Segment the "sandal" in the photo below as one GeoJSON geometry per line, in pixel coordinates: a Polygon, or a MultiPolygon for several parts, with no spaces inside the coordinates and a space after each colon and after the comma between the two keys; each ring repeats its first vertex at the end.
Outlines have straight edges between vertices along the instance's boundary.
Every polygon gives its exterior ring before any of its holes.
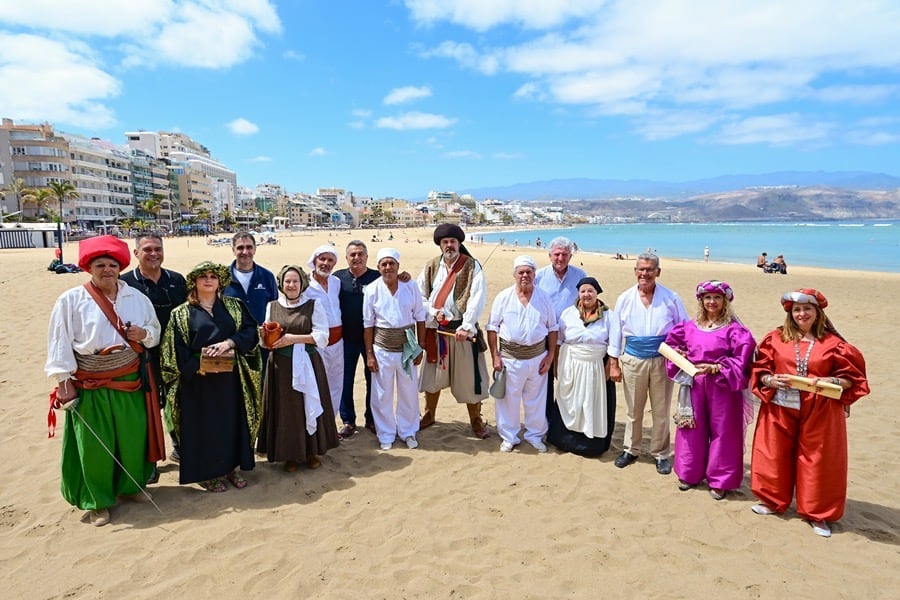
{"type": "Polygon", "coordinates": [[[240,489],[247,487],[248,483],[242,476],[239,472],[235,470],[233,472],[226,476],[226,478],[235,488],[240,489]]]}
{"type": "Polygon", "coordinates": [[[199,483],[207,492],[218,493],[225,492],[227,489],[225,485],[221,479],[216,478],[205,481],[199,483]]]}

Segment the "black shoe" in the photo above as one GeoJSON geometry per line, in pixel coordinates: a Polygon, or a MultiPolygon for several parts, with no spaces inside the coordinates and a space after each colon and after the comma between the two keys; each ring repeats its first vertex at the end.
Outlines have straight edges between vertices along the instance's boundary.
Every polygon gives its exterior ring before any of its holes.
{"type": "Polygon", "coordinates": [[[636,461],[638,457],[627,452],[628,451],[623,451],[620,455],[615,458],[614,465],[618,468],[623,468],[631,464],[636,461]]]}
{"type": "Polygon", "coordinates": [[[180,463],[180,455],[179,450],[178,448],[174,448],[169,457],[170,462],[179,463],[180,463]]]}
{"type": "Polygon", "coordinates": [[[666,458],[662,458],[657,460],[656,468],[657,472],[661,475],[667,475],[671,473],[672,469],[670,460],[666,458]]]}
{"type": "Polygon", "coordinates": [[[694,484],[691,484],[683,480],[679,480],[678,490],[683,491],[687,491],[695,487],[694,484]]]}
{"type": "Polygon", "coordinates": [[[154,465],[152,473],[150,477],[147,482],[147,485],[150,485],[158,483],[160,477],[160,473],[155,463],[154,465]]]}

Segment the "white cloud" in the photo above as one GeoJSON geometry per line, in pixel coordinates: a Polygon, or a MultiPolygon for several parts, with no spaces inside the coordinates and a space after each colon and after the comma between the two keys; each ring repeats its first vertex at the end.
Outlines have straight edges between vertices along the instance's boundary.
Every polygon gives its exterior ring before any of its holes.
{"type": "Polygon", "coordinates": [[[900,134],[881,131],[876,132],[852,132],[848,136],[847,141],[853,144],[867,146],[877,146],[900,143],[900,134]]]}
{"type": "Polygon", "coordinates": [[[687,134],[704,132],[721,119],[719,116],[709,113],[697,111],[662,111],[657,114],[648,114],[642,116],[636,126],[637,132],[646,139],[651,140],[667,139],[687,134]]]}
{"type": "Polygon", "coordinates": [[[259,163],[270,162],[273,160],[271,157],[264,155],[259,155],[250,159],[249,158],[249,162],[255,163],[259,163]]]}
{"type": "Polygon", "coordinates": [[[308,155],[313,157],[326,156],[332,153],[328,151],[323,147],[316,147],[309,152],[308,155]]]}
{"type": "Polygon", "coordinates": [[[518,24],[532,28],[541,28],[558,25],[571,18],[585,16],[592,13],[605,4],[608,0],[418,0],[406,0],[406,4],[412,13],[414,20],[424,24],[430,24],[437,21],[446,20],[479,30],[485,30],[506,23],[518,24]]]}
{"type": "Polygon", "coordinates": [[[395,88],[390,91],[387,96],[383,99],[383,103],[387,105],[392,105],[405,103],[429,97],[432,95],[431,89],[426,86],[419,87],[413,86],[404,86],[406,87],[395,88]]]}
{"type": "Polygon", "coordinates": [[[360,118],[367,118],[371,117],[372,111],[368,109],[353,109],[351,112],[353,116],[360,118]]]}
{"type": "MultiPolygon", "coordinates": [[[[656,125],[635,121],[643,136],[666,137],[705,129],[704,119],[684,119],[684,114],[733,114],[736,123],[764,112],[787,113],[800,103],[811,115],[820,112],[828,118],[806,117],[806,123],[779,137],[774,131],[761,138],[805,143],[839,129],[833,111],[844,105],[870,104],[887,106],[900,96],[895,74],[900,68],[900,5],[892,0],[868,0],[851,4],[841,0],[764,0],[718,3],[677,0],[532,1],[526,0],[406,0],[413,19],[426,26],[446,21],[480,32],[497,27],[497,34],[446,40],[418,52],[421,57],[451,59],[463,67],[488,75],[510,72],[525,79],[511,95],[514,99],[584,107],[592,115],[645,115],[658,120],[656,125]]],[[[748,131],[729,139],[753,139],[748,131]]]]}
{"type": "Polygon", "coordinates": [[[457,119],[429,113],[414,112],[410,112],[399,115],[379,118],[376,122],[376,127],[388,129],[402,130],[417,129],[438,129],[450,127],[457,121],[457,119]]]}
{"type": "Polygon", "coordinates": [[[304,61],[306,59],[306,55],[300,52],[292,50],[287,50],[281,55],[287,60],[291,60],[295,61],[300,62],[304,61]]]}
{"type": "Polygon", "coordinates": [[[237,118],[227,124],[228,129],[235,135],[242,136],[252,135],[259,132],[259,127],[255,124],[248,120],[243,118],[237,118]]]}
{"type": "Polygon", "coordinates": [[[468,150],[463,150],[459,151],[451,151],[443,153],[442,156],[444,158],[457,159],[481,159],[482,155],[474,151],[468,150]]]}
{"type": "Polygon", "coordinates": [[[767,144],[773,146],[789,146],[797,144],[819,146],[826,142],[833,128],[832,124],[820,122],[808,122],[799,114],[781,114],[746,118],[726,124],[715,137],[717,142],[731,145],[744,144],[767,144]]]}
{"type": "Polygon", "coordinates": [[[115,116],[106,103],[121,93],[121,82],[104,71],[98,60],[90,50],[81,44],[68,44],[32,35],[16,35],[0,33],[0,81],[5,82],[8,93],[0,94],[0,114],[18,120],[60,122],[86,128],[101,129],[115,125],[115,116]]]}

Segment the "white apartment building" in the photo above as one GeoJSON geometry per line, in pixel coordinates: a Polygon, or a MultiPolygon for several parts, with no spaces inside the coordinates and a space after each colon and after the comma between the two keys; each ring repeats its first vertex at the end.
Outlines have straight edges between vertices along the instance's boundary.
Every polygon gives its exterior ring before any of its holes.
{"type": "Polygon", "coordinates": [[[112,225],[120,219],[135,217],[134,196],[130,163],[131,159],[129,148],[98,139],[64,133],[60,135],[68,142],[71,173],[71,182],[80,196],[77,200],[75,217],[79,225],[86,228],[101,228],[112,225]]]}

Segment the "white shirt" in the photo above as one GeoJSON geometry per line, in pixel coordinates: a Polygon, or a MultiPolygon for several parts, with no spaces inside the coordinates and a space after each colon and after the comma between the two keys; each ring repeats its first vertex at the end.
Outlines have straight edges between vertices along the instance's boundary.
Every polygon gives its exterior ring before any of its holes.
{"type": "Polygon", "coordinates": [[[656,283],[651,305],[647,308],[642,302],[636,285],[628,289],[619,296],[613,313],[620,323],[621,335],[610,339],[608,354],[618,359],[624,348],[624,338],[632,336],[655,336],[666,335],[677,324],[689,319],[685,308],[678,294],[656,283]]]}
{"type": "Polygon", "coordinates": [[[535,287],[528,305],[523,305],[519,299],[514,285],[499,292],[493,303],[488,323],[485,329],[497,332],[502,339],[524,345],[532,345],[544,340],[549,332],[558,331],[558,326],[553,305],[549,297],[542,291],[535,287]]]}
{"type": "Polygon", "coordinates": [[[575,266],[569,264],[563,278],[559,279],[551,264],[536,271],[534,282],[535,287],[540,289],[548,295],[553,303],[555,314],[558,318],[564,309],[573,306],[578,294],[577,283],[586,276],[585,271],[575,266]]]}
{"type": "MultiPolygon", "coordinates": [[[[454,300],[455,282],[444,304],[443,310],[452,313],[452,320],[462,319],[462,323],[458,329],[462,329],[474,333],[476,329],[475,324],[479,319],[486,303],[485,284],[484,274],[480,263],[475,261],[465,313],[461,313],[454,300]]],[[[428,318],[426,326],[437,329],[437,322],[435,318],[438,310],[432,306],[450,271],[443,258],[439,263],[432,286],[431,296],[425,298],[424,304],[428,318]]],[[[424,298],[425,283],[425,269],[423,269],[417,280],[418,286],[424,298]]],[[[458,260],[464,260],[466,256],[461,254],[458,260]]]]}
{"type": "MultiPolygon", "coordinates": [[[[329,330],[326,311],[321,302],[317,300],[313,306],[312,325],[312,331],[310,332],[318,348],[324,348],[328,346],[329,330]]],[[[289,302],[281,293],[276,301],[283,307],[294,309],[304,304],[312,298],[306,295],[307,289],[301,296],[298,302],[294,303],[289,302]]],[[[271,315],[271,301],[266,308],[265,321],[269,322],[271,315]]]]}
{"type": "Polygon", "coordinates": [[[403,328],[426,319],[426,313],[421,293],[416,284],[411,281],[405,282],[398,282],[397,292],[393,296],[381,277],[367,286],[364,291],[363,308],[363,323],[365,328],[375,327],[386,328],[403,328]]]}
{"type": "MultiPolygon", "coordinates": [[[[93,354],[103,349],[126,341],[113,326],[88,291],[81,285],[65,292],[57,299],[50,317],[48,336],[48,352],[45,370],[47,375],[61,381],[70,377],[78,369],[74,354],[93,354]]],[[[129,322],[146,330],[148,336],[140,342],[147,348],[158,345],[161,337],[160,326],[151,302],[144,294],[122,281],[117,281],[118,289],[114,310],[124,325],[129,322]]]]}
{"type": "Polygon", "coordinates": [[[598,356],[605,354],[610,340],[621,338],[620,324],[611,311],[605,312],[602,319],[593,322],[586,326],[582,320],[577,307],[573,305],[562,312],[559,321],[558,345],[565,343],[589,345],[596,348],[598,356]]]}
{"type": "Polygon", "coordinates": [[[341,286],[341,281],[333,275],[328,275],[328,287],[327,292],[322,286],[313,276],[310,276],[309,287],[304,291],[304,295],[317,300],[317,308],[320,304],[324,309],[327,316],[328,327],[336,327],[342,325],[339,297],[341,286]]]}

